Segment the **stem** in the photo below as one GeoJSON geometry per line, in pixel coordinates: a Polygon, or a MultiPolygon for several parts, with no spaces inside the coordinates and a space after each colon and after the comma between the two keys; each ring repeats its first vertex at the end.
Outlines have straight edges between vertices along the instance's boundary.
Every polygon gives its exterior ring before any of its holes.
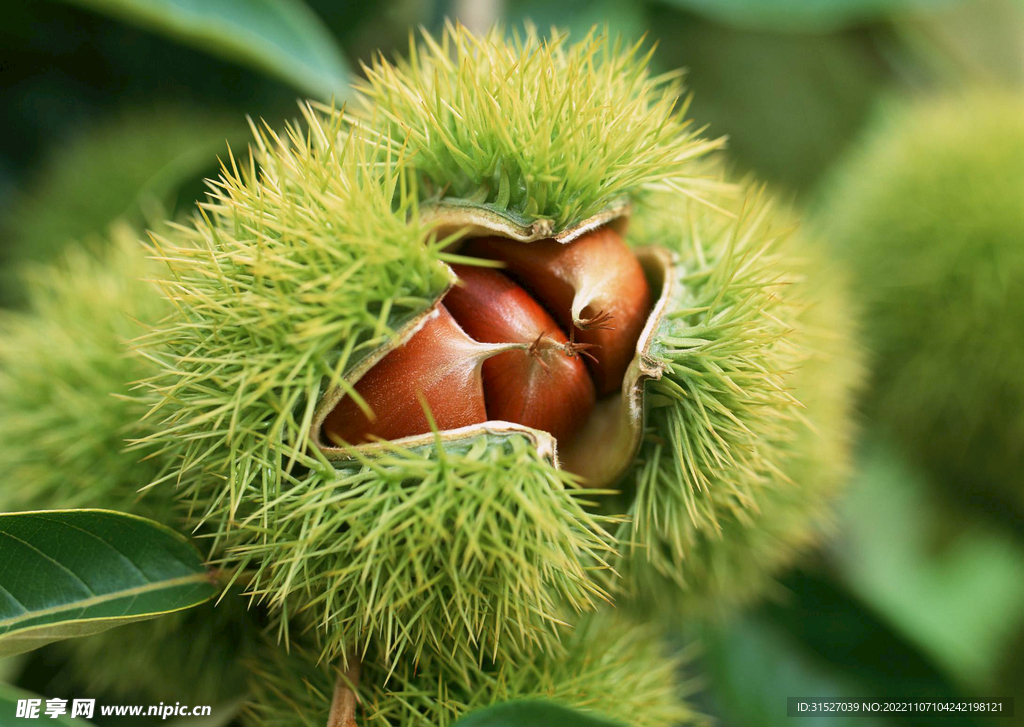
{"type": "Polygon", "coordinates": [[[535,350],[536,342],[532,344],[521,342],[508,342],[506,343],[479,343],[481,354],[481,361],[506,352],[516,350],[531,352],[535,350]]]}
{"type": "Polygon", "coordinates": [[[347,669],[339,674],[336,682],[328,720],[327,727],[357,727],[355,716],[358,698],[354,690],[358,688],[361,666],[360,661],[353,656],[349,658],[349,665],[347,669]]]}
{"type": "Polygon", "coordinates": [[[597,359],[593,354],[589,353],[587,349],[594,348],[601,348],[596,344],[577,342],[575,340],[576,325],[570,328],[569,341],[563,345],[563,349],[568,357],[572,358],[580,355],[585,356],[593,362],[597,363],[597,359]]]}
{"type": "Polygon", "coordinates": [[[592,275],[586,275],[577,280],[571,307],[571,313],[573,325],[581,330],[607,329],[611,330],[615,327],[610,323],[613,316],[604,310],[602,292],[614,275],[614,271],[605,271],[602,276],[592,275]],[[583,311],[589,307],[598,309],[594,315],[585,318],[583,311]]]}
{"type": "Polygon", "coordinates": [[[613,315],[605,311],[598,311],[594,316],[586,318],[582,318],[582,312],[587,306],[583,306],[578,313],[574,311],[574,318],[573,322],[575,327],[581,330],[614,330],[615,326],[610,323],[613,319],[613,315]]]}

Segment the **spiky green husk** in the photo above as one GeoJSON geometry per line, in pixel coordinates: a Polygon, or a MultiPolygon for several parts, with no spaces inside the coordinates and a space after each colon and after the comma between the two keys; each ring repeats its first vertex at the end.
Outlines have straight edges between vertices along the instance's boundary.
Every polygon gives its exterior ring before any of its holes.
{"type": "MultiPolygon", "coordinates": [[[[650,385],[652,431],[640,462],[633,524],[619,534],[643,558],[624,563],[634,592],[644,591],[645,574],[657,574],[657,591],[713,596],[750,592],[808,536],[832,477],[819,473],[794,483],[794,473],[824,445],[804,441],[796,371],[819,353],[809,336],[791,332],[812,300],[797,262],[770,223],[770,205],[733,194],[715,170],[692,160],[716,145],[695,139],[670,101],[675,89],[647,76],[644,59],[593,34],[577,45],[540,41],[533,31],[510,43],[496,32],[479,41],[453,27],[398,69],[381,62],[370,72],[361,122],[305,109],[309,131],[290,128],[285,138],[260,131],[255,156],[240,166],[232,159],[200,218],[155,241],[171,273],[164,287],[177,312],[155,328],[149,349],[164,371],[150,381],[155,402],[149,420],[160,432],[143,442],[177,469],[173,477],[192,520],[211,535],[211,557],[227,569],[245,569],[249,590],[278,611],[283,629],[295,616],[318,633],[315,640],[329,659],[361,653],[376,639],[387,659],[419,659],[424,650],[453,654],[467,663],[553,649],[555,616],[562,604],[583,611],[604,595],[594,578],[609,556],[601,523],[585,511],[574,484],[521,435],[484,436],[461,445],[391,453],[335,471],[310,444],[309,430],[318,396],[366,356],[395,340],[395,331],[433,304],[449,284],[442,247],[419,217],[418,203],[439,198],[496,209],[528,223],[546,215],[557,230],[627,194],[635,203],[661,195],[635,212],[633,241],[675,246],[682,260],[682,299],[674,302],[654,351],[671,366],[668,375],[650,385]]],[[[849,373],[839,366],[832,393],[843,402],[833,424],[842,440],[849,373]]]]}
{"type": "Polygon", "coordinates": [[[319,115],[307,110],[308,133],[291,127],[287,139],[261,132],[256,157],[240,171],[232,162],[195,223],[155,240],[158,253],[170,270],[164,288],[177,312],[156,326],[148,344],[165,370],[150,382],[157,403],[149,416],[159,432],[143,443],[177,466],[163,487],[177,484],[192,521],[211,533],[211,558],[225,569],[247,569],[247,589],[278,611],[283,625],[296,614],[318,631],[326,658],[363,651],[374,637],[387,653],[414,659],[425,646],[469,655],[469,660],[550,641],[557,605],[586,609],[603,596],[588,571],[601,565],[608,549],[599,522],[585,511],[577,485],[519,435],[484,437],[465,448],[394,451],[381,458],[334,469],[309,443],[310,424],[319,396],[366,355],[393,340],[395,330],[434,303],[451,282],[439,246],[417,220],[415,198],[406,195],[401,164],[388,149],[347,134],[340,114],[319,115]]]}
{"type": "Polygon", "coordinates": [[[449,26],[438,39],[424,33],[420,43],[410,40],[410,58],[393,65],[382,58],[365,70],[367,79],[359,88],[362,116],[384,134],[409,148],[425,194],[438,199],[471,201],[526,219],[548,218],[559,230],[594,214],[617,198],[655,188],[675,188],[689,195],[703,188],[704,181],[691,175],[688,162],[720,146],[720,142],[700,138],[685,117],[685,105],[678,105],[678,74],[651,75],[642,43],[629,46],[596,30],[572,45],[564,34],[545,41],[532,26],[508,40],[500,27],[479,38],[460,26],[449,26]]]}
{"type": "MultiPolygon", "coordinates": [[[[692,689],[682,685],[682,658],[668,656],[657,629],[604,613],[588,617],[562,639],[562,646],[554,653],[538,652],[520,663],[502,662],[481,667],[434,657],[417,665],[404,659],[392,668],[371,659],[363,663],[359,683],[359,724],[380,727],[445,727],[467,712],[512,699],[541,699],[638,727],[669,727],[695,723],[696,717],[684,701],[692,689]]],[[[328,665],[313,666],[316,658],[297,645],[289,656],[278,645],[268,645],[259,661],[253,664],[249,703],[243,722],[262,727],[321,727],[328,713],[338,672],[328,665]]]]}
{"type": "Polygon", "coordinates": [[[1024,284],[1024,97],[978,92],[961,97],[929,101],[891,112],[841,170],[826,193],[819,217],[838,251],[854,270],[856,290],[866,307],[866,330],[875,353],[869,411],[936,479],[963,493],[990,493],[1024,508],[1024,347],[1024,284]]]}
{"type": "Polygon", "coordinates": [[[148,361],[131,353],[126,343],[143,332],[143,321],[153,321],[162,314],[164,306],[152,284],[144,279],[153,273],[142,246],[128,227],[118,227],[112,243],[101,254],[74,247],[60,264],[37,269],[29,282],[30,311],[4,314],[0,318],[0,464],[9,484],[0,489],[0,509],[94,506],[129,510],[148,515],[162,510],[150,497],[139,503],[139,490],[156,476],[157,464],[140,461],[139,453],[125,451],[147,409],[132,397],[132,383],[153,371],[148,361]]]}
{"type": "Polygon", "coordinates": [[[136,623],[84,638],[60,642],[52,648],[64,658],[60,679],[70,679],[76,689],[126,700],[219,705],[236,699],[244,692],[248,673],[242,663],[253,656],[260,639],[255,613],[246,610],[247,601],[233,592],[217,603],[208,603],[187,611],[140,623],[136,623]]]}
{"type": "Polygon", "coordinates": [[[852,392],[860,377],[860,351],[854,342],[852,321],[840,276],[809,246],[793,235],[793,218],[761,192],[744,186],[733,195],[717,195],[713,200],[735,217],[710,212],[686,199],[662,197],[637,214],[632,241],[665,244],[680,254],[680,294],[657,333],[652,354],[668,364],[664,377],[647,385],[650,431],[638,460],[631,522],[619,527],[618,538],[628,544],[623,591],[637,604],[719,610],[763,592],[774,573],[814,540],[829,517],[828,503],[847,474],[852,392]]]}
{"type": "Polygon", "coordinates": [[[241,525],[241,538],[231,538],[230,561],[256,568],[250,590],[287,613],[294,605],[317,631],[325,659],[365,650],[374,639],[392,660],[418,661],[424,647],[475,662],[483,655],[508,657],[516,651],[550,648],[566,602],[576,611],[590,610],[605,596],[589,571],[603,566],[611,551],[598,519],[590,515],[570,477],[539,456],[532,441],[519,434],[482,436],[469,442],[429,447],[416,451],[398,449],[330,478],[303,481],[274,498],[249,497],[254,510],[241,525]],[[274,531],[265,538],[253,523],[272,514],[274,531]]]}
{"type": "Polygon", "coordinates": [[[154,238],[157,259],[163,259],[169,274],[161,287],[177,312],[156,326],[143,346],[159,361],[163,373],[148,382],[157,402],[149,416],[161,420],[161,431],[145,444],[159,444],[159,455],[177,460],[176,482],[196,507],[197,517],[223,533],[230,529],[245,498],[254,490],[274,497],[313,469],[315,477],[328,474],[331,466],[307,447],[314,408],[324,387],[342,383],[342,374],[394,336],[393,330],[427,309],[449,284],[449,275],[440,262],[439,244],[426,240],[428,230],[416,221],[414,201],[404,193],[399,170],[385,148],[368,145],[342,132],[340,114],[317,115],[305,108],[310,131],[291,125],[283,138],[268,128],[256,131],[256,149],[241,164],[232,156],[194,221],[154,238]]]}

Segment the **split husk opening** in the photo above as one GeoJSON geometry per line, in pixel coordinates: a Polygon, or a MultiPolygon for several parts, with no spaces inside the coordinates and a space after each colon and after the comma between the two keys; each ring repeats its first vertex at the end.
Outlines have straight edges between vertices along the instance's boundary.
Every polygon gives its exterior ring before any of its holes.
{"type": "MultiPolygon", "coordinates": [[[[645,419],[644,381],[661,377],[665,364],[650,355],[652,341],[678,282],[673,270],[676,262],[671,252],[658,246],[633,249],[652,291],[653,304],[619,390],[599,400],[581,430],[560,445],[549,433],[510,422],[492,420],[475,425],[405,437],[387,442],[374,442],[351,446],[336,446],[324,433],[324,420],[346,394],[346,388],[336,385],[325,392],[316,408],[311,431],[311,441],[337,467],[399,447],[415,449],[486,436],[526,436],[541,455],[559,467],[578,476],[586,487],[604,488],[614,484],[630,466],[641,444],[645,419]]],[[[436,236],[456,239],[449,249],[455,253],[464,242],[477,237],[498,236],[525,244],[549,238],[567,244],[605,225],[624,235],[631,209],[627,199],[612,203],[597,214],[560,231],[553,231],[550,220],[526,220],[508,212],[469,202],[443,202],[425,211],[423,216],[433,223],[436,236]]],[[[358,363],[345,377],[347,384],[353,385],[391,351],[407,343],[438,311],[437,307],[449,289],[444,290],[433,306],[404,324],[389,342],[358,363]]]]}

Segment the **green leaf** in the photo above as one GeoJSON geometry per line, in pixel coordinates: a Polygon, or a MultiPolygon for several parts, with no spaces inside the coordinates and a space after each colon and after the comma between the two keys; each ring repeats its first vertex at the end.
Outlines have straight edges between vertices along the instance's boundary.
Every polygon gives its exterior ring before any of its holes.
{"type": "Polygon", "coordinates": [[[547,0],[507,0],[503,18],[508,27],[520,27],[526,22],[532,22],[542,32],[552,29],[559,31],[568,31],[572,39],[581,39],[596,25],[601,26],[606,24],[615,34],[621,34],[624,38],[639,39],[649,30],[645,4],[640,2],[623,2],[619,0],[589,0],[585,2],[551,2],[547,0]]]}
{"type": "Polygon", "coordinates": [[[779,581],[780,593],[786,593],[785,601],[767,603],[735,620],[707,622],[700,638],[704,648],[703,672],[709,681],[709,695],[723,724],[755,727],[843,727],[977,727],[982,723],[966,712],[844,713],[788,718],[786,697],[821,699],[858,704],[914,699],[921,702],[966,703],[971,693],[942,674],[928,658],[832,577],[830,573],[796,570],[787,574],[779,581]]]}
{"type": "Polygon", "coordinates": [[[198,553],[184,536],[156,523],[135,516],[104,510],[58,510],[0,514],[0,657],[27,651],[56,640],[93,634],[123,624],[193,607],[211,598],[217,591],[203,565],[198,553]]]}
{"type": "Polygon", "coordinates": [[[787,716],[787,697],[817,698],[840,702],[859,702],[869,695],[853,678],[801,648],[800,644],[762,614],[752,614],[723,625],[710,623],[703,634],[704,668],[716,716],[724,723],[754,727],[897,727],[886,716],[842,713],[806,716],[796,720],[787,716]]]}
{"type": "Polygon", "coordinates": [[[327,27],[301,0],[65,0],[92,10],[108,14],[178,39],[219,56],[251,65],[277,76],[304,91],[326,100],[334,96],[347,97],[350,70],[339,48],[327,27]]]}
{"type": "Polygon", "coordinates": [[[78,718],[73,719],[68,716],[71,711],[71,699],[67,703],[67,713],[57,718],[45,717],[45,710],[46,700],[39,696],[4,683],[0,683],[0,723],[6,727],[14,727],[18,725],[39,725],[44,718],[46,724],[55,727],[90,727],[91,723],[78,718]],[[20,719],[16,717],[18,700],[40,699],[39,717],[32,719],[24,718],[20,719]]]}
{"type": "Polygon", "coordinates": [[[897,14],[905,14],[917,11],[933,11],[942,7],[958,3],[964,0],[777,0],[773,2],[762,0],[664,0],[667,4],[697,13],[703,16],[739,27],[762,30],[805,31],[817,31],[832,30],[870,21],[884,19],[897,14]]]}
{"type": "Polygon", "coordinates": [[[622,727],[618,724],[588,715],[554,704],[536,701],[523,701],[521,702],[509,702],[473,712],[458,721],[454,727],[518,727],[523,724],[533,727],[622,727]]]}

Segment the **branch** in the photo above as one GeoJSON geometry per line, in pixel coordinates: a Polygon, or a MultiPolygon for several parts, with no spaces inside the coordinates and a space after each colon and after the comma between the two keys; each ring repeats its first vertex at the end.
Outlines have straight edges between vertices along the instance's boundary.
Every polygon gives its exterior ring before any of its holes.
{"type": "Polygon", "coordinates": [[[360,673],[360,661],[354,657],[350,657],[348,669],[340,673],[336,682],[328,720],[327,727],[357,727],[355,716],[358,698],[354,690],[358,688],[360,673]]]}

